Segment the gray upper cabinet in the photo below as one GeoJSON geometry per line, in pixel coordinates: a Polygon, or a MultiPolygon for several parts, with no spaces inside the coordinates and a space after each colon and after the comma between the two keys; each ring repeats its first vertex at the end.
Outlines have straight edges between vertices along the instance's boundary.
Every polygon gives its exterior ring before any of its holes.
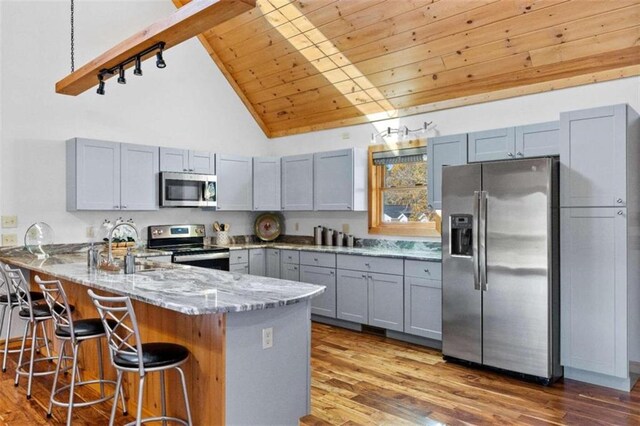
{"type": "Polygon", "coordinates": [[[334,318],[336,317],[336,272],[334,268],[319,267],[313,266],[301,265],[300,270],[300,281],[313,284],[325,286],[325,292],[311,299],[311,313],[317,315],[334,318]]]}
{"type": "Polygon", "coordinates": [[[160,171],[165,172],[188,172],[189,166],[189,150],[183,149],[160,147],[160,171]]]}
{"type": "Polygon", "coordinates": [[[368,305],[368,278],[366,273],[358,271],[342,270],[337,271],[337,278],[336,285],[337,291],[336,297],[337,301],[336,306],[337,314],[337,318],[367,325],[369,312],[368,305]]]}
{"type": "Polygon", "coordinates": [[[160,171],[165,172],[187,172],[203,174],[215,174],[215,154],[209,152],[197,151],[182,149],[160,147],[160,171]]]}
{"type": "Polygon", "coordinates": [[[120,210],[120,143],[76,138],[66,141],[67,203],[67,210],[120,210]]]}
{"type": "Polygon", "coordinates": [[[253,209],[252,183],[253,185],[252,171],[253,159],[249,157],[231,155],[217,154],[216,159],[218,202],[217,209],[234,211],[251,210],[253,209]]]}
{"type": "Polygon", "coordinates": [[[515,142],[516,158],[523,158],[545,156],[559,155],[560,126],[559,121],[540,123],[516,127],[516,138],[515,142]]]}
{"type": "Polygon", "coordinates": [[[249,249],[249,273],[252,275],[261,276],[265,276],[266,266],[266,262],[265,258],[266,250],[263,248],[256,249],[249,249]]]}
{"type": "MultiPolygon", "coordinates": [[[[627,208],[611,208],[562,208],[561,251],[561,310],[562,314],[561,329],[561,361],[563,366],[623,378],[628,377],[629,370],[627,332],[627,208]]],[[[630,304],[631,309],[637,309],[637,305],[630,304]]]]}
{"type": "Polygon", "coordinates": [[[367,209],[367,154],[365,150],[353,148],[335,151],[314,153],[314,210],[328,210],[361,211],[367,209]]]}
{"type": "Polygon", "coordinates": [[[368,323],[370,325],[400,332],[404,331],[404,313],[403,306],[404,302],[403,295],[403,276],[387,274],[371,273],[367,275],[369,281],[368,296],[368,306],[369,310],[368,323]]]}
{"type": "MultiPolygon", "coordinates": [[[[560,121],[561,207],[592,207],[625,206],[627,202],[626,176],[627,124],[627,105],[618,105],[564,113],[560,114],[560,121]]],[[[638,144],[637,140],[630,143],[638,144]]]]}
{"type": "Polygon", "coordinates": [[[313,167],[313,154],[304,154],[306,155],[286,156],[281,159],[282,174],[281,193],[282,210],[288,210],[309,211],[313,210],[313,180],[314,176],[313,167]]]}
{"type": "Polygon", "coordinates": [[[197,151],[189,150],[189,171],[193,173],[202,174],[215,174],[215,154],[208,152],[201,151],[197,151]]]}
{"type": "Polygon", "coordinates": [[[273,278],[281,278],[281,260],[280,258],[281,250],[277,249],[266,249],[266,257],[265,266],[266,264],[265,276],[273,278]]]}
{"type": "Polygon", "coordinates": [[[66,142],[67,204],[67,210],[158,210],[158,147],[124,144],[114,142],[75,138],[66,142]]]}
{"type": "Polygon", "coordinates": [[[510,128],[497,129],[468,133],[468,162],[477,162],[499,160],[510,159],[515,158],[516,151],[515,148],[515,127],[508,127],[510,128]]]}
{"type": "Polygon", "coordinates": [[[278,157],[253,157],[253,210],[260,211],[270,211],[281,210],[281,159],[278,157]]]}
{"type": "Polygon", "coordinates": [[[467,134],[457,134],[459,135],[443,136],[430,138],[428,142],[428,194],[429,204],[435,209],[442,209],[442,167],[449,165],[461,165],[467,163],[467,134]]]}
{"type": "Polygon", "coordinates": [[[122,144],[120,148],[121,166],[121,189],[120,194],[121,198],[120,207],[123,210],[157,210],[159,207],[158,190],[158,183],[159,163],[158,158],[159,152],[158,147],[127,144],[122,144]]]}

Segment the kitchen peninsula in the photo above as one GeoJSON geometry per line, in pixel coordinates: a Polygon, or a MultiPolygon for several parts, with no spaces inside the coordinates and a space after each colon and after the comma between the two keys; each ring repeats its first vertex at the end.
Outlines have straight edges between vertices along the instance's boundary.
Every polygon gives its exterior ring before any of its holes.
{"type": "MultiPolygon", "coordinates": [[[[101,294],[126,295],[133,300],[142,337],[145,342],[162,341],[177,343],[188,347],[192,354],[185,367],[194,424],[297,424],[299,418],[310,412],[310,299],[324,291],[324,287],[302,283],[165,263],[131,275],[87,269],[84,252],[54,254],[43,261],[19,249],[0,251],[0,261],[31,271],[32,286],[34,276],[38,275],[45,279],[56,278],[62,281],[70,301],[76,308],[76,318],[89,318],[98,316],[86,293],[88,288],[99,290],[101,294]],[[272,347],[264,348],[263,333],[266,328],[272,330],[272,347]]],[[[145,410],[152,414],[160,411],[158,381],[150,381],[145,394],[145,410]]],[[[97,375],[95,348],[85,344],[81,361],[84,377],[97,375]]],[[[130,412],[134,412],[137,391],[133,381],[125,381],[125,390],[130,412]]],[[[184,415],[182,399],[169,400],[169,414],[184,415]]],[[[169,376],[168,387],[173,386],[178,378],[169,376]]],[[[105,370],[114,373],[109,365],[105,370]]]]}

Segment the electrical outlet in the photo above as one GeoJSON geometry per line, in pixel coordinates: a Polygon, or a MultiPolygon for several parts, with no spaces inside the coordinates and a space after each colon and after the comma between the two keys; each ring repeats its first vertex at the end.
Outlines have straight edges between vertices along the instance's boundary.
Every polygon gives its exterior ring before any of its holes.
{"type": "Polygon", "coordinates": [[[350,139],[350,133],[348,132],[343,132],[341,135],[341,136],[343,140],[347,140],[350,139]]]}
{"type": "Polygon", "coordinates": [[[342,225],[342,232],[345,234],[349,234],[350,232],[350,227],[348,223],[346,223],[342,225]]]}
{"type": "Polygon", "coordinates": [[[15,234],[2,234],[2,246],[16,246],[17,244],[17,235],[15,234]]]}
{"type": "Polygon", "coordinates": [[[262,345],[263,349],[267,349],[272,347],[273,345],[273,328],[271,327],[262,330],[262,345]]]}
{"type": "Polygon", "coordinates": [[[2,224],[2,228],[17,228],[17,216],[2,216],[1,220],[2,224]]]}

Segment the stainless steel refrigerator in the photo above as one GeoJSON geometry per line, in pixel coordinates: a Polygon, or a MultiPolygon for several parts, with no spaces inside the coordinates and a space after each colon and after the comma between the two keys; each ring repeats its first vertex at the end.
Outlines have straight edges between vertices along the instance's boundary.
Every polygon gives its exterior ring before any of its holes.
{"type": "Polygon", "coordinates": [[[445,359],[473,363],[508,371],[549,384],[563,374],[559,361],[559,257],[558,162],[553,158],[538,158],[443,167],[443,305],[442,346],[445,359]]]}

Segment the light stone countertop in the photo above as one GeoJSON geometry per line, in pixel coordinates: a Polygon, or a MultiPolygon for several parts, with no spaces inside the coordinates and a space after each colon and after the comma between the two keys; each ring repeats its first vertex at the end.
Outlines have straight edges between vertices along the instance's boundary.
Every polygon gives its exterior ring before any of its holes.
{"type": "Polygon", "coordinates": [[[266,243],[256,243],[232,244],[228,246],[230,250],[237,250],[257,248],[273,248],[287,250],[308,251],[329,253],[368,256],[399,258],[413,260],[419,260],[437,262],[441,262],[441,252],[439,249],[427,250],[415,250],[384,247],[345,247],[282,243],[266,243]]]}
{"type": "Polygon", "coordinates": [[[163,263],[155,264],[159,268],[126,275],[121,272],[117,273],[98,270],[88,270],[86,263],[86,255],[74,254],[60,254],[41,260],[30,254],[18,253],[12,255],[6,252],[0,251],[0,261],[65,280],[84,285],[88,287],[128,296],[133,299],[190,315],[197,315],[230,312],[239,312],[280,307],[307,300],[324,292],[326,287],[305,283],[240,274],[210,269],[163,263]]]}

